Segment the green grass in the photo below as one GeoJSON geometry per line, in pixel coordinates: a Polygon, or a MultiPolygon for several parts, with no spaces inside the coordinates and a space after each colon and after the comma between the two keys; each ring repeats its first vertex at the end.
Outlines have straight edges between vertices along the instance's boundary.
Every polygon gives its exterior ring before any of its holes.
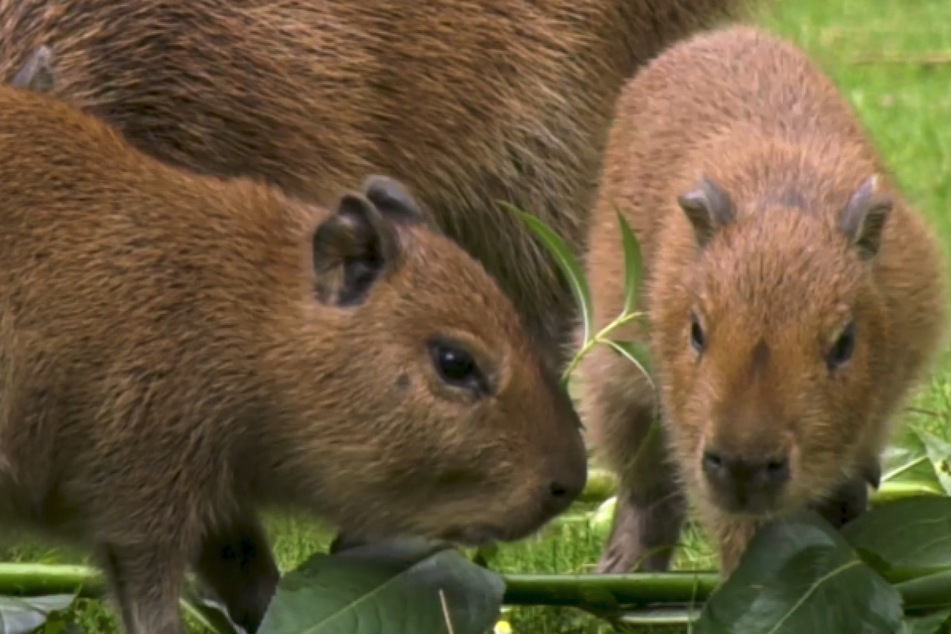
{"type": "MultiPolygon", "coordinates": [[[[951,64],[918,64],[914,58],[936,53],[951,54],[951,3],[945,0],[786,0],[760,21],[802,45],[828,72],[855,105],[912,203],[921,208],[944,237],[946,251],[951,243],[951,216],[944,211],[951,202],[951,135],[941,128],[951,112],[951,64]],[[866,64],[854,63],[865,58],[879,59],[866,64]]],[[[599,556],[605,535],[591,528],[585,517],[592,507],[581,504],[534,538],[501,547],[493,566],[505,572],[571,573],[589,571],[599,556]]],[[[288,570],[316,550],[326,549],[332,533],[317,523],[283,517],[270,517],[268,524],[280,566],[288,570]]],[[[566,634],[593,634],[612,630],[592,617],[570,609],[521,608],[505,614],[515,633],[566,634]]],[[[951,441],[951,355],[945,355],[934,378],[911,403],[921,411],[908,414],[904,422],[909,426],[923,426],[951,441]]],[[[8,534],[1,554],[4,560],[62,562],[83,561],[85,557],[72,551],[33,546],[8,534]]],[[[709,545],[697,527],[688,526],[674,567],[711,569],[715,561],[709,545]]],[[[71,615],[91,632],[115,632],[115,615],[96,601],[82,601],[71,615]]],[[[683,629],[653,629],[657,632],[679,632],[683,629]]]]}

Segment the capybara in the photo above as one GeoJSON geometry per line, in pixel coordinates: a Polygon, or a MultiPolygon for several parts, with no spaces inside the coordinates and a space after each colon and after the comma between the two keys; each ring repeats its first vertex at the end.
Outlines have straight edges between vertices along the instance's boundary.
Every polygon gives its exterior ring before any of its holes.
{"type": "Polygon", "coordinates": [[[541,217],[577,250],[582,246],[613,104],[627,76],[669,42],[718,21],[745,14],[753,0],[389,0],[192,0],[178,3],[87,0],[0,0],[0,78],[11,78],[39,46],[48,45],[55,58],[56,95],[109,121],[139,148],[173,164],[218,176],[255,175],[309,200],[322,202],[369,173],[387,173],[409,184],[425,214],[480,261],[513,299],[530,333],[541,341],[545,357],[557,367],[565,362],[576,312],[574,300],[554,261],[502,200],[541,217]]]}
{"type": "Polygon", "coordinates": [[[765,518],[811,506],[839,525],[865,510],[869,484],[878,485],[881,453],[903,399],[923,377],[946,338],[946,261],[926,222],[909,206],[856,114],[816,63],[787,41],[758,28],[733,25],[685,39],[657,57],[629,82],[618,102],[592,222],[586,261],[598,325],[620,314],[624,295],[623,250],[617,212],[626,217],[642,247],[646,271],[641,306],[648,319],[615,336],[648,342],[655,369],[653,385],[630,363],[606,348],[596,350],[581,367],[586,388],[581,409],[597,451],[622,481],[611,537],[599,570],[665,569],[687,509],[693,505],[717,541],[723,575],[732,572],[750,536],[765,518]],[[654,420],[663,420],[656,435],[646,435],[654,420]]]}
{"type": "Polygon", "coordinates": [[[370,175],[361,190],[344,190],[331,208],[298,201],[271,186],[243,178],[225,180],[181,170],[141,153],[104,122],[48,95],[5,85],[0,96],[0,521],[88,545],[106,572],[129,633],[182,633],[177,597],[189,565],[223,598],[236,622],[253,631],[269,601],[278,574],[255,510],[266,504],[305,509],[367,540],[407,534],[468,544],[522,538],[565,509],[586,483],[586,457],[577,414],[524,328],[514,306],[489,274],[458,245],[429,226],[409,191],[395,179],[370,175]]]}

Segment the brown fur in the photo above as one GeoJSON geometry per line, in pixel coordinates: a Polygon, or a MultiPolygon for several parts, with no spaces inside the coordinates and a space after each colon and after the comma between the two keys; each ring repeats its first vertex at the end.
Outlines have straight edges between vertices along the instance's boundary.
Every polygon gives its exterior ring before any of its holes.
{"type": "Polygon", "coordinates": [[[575,312],[572,296],[553,261],[512,213],[497,203],[504,200],[541,217],[580,251],[614,101],[625,79],[664,45],[734,12],[747,0],[425,0],[198,0],[174,3],[74,0],[0,0],[0,78],[11,78],[35,48],[46,43],[54,53],[59,84],[54,93],[112,123],[143,150],[172,163],[215,175],[256,175],[308,199],[321,201],[370,172],[388,173],[407,182],[442,229],[478,258],[501,283],[554,364],[562,364],[575,312]]]}
{"type": "Polygon", "coordinates": [[[94,549],[107,571],[129,633],[181,633],[177,600],[185,566],[191,562],[228,603],[235,620],[254,630],[275,586],[277,571],[253,508],[264,503],[304,507],[366,539],[409,533],[467,543],[522,538],[565,508],[585,484],[586,463],[577,415],[523,329],[514,307],[492,278],[455,243],[428,228],[407,192],[391,179],[371,178],[361,192],[344,193],[331,209],[303,204],[268,186],[242,179],[228,182],[179,170],[141,154],[101,121],[55,99],[5,86],[0,89],[0,400],[0,519],[76,539],[94,549]],[[460,355],[454,366],[435,343],[460,355]]]}
{"type": "MultiPolygon", "coordinates": [[[[614,532],[600,565],[606,571],[666,568],[685,511],[684,490],[718,540],[724,575],[733,569],[755,527],[766,517],[804,506],[824,507],[828,517],[845,505],[840,522],[861,511],[867,496],[866,482],[877,484],[879,455],[903,398],[922,376],[942,342],[946,322],[945,261],[925,222],[906,204],[854,112],[819,68],[790,44],[756,29],[737,26],[690,38],[662,54],[627,85],[619,101],[608,144],[602,183],[592,223],[587,264],[599,326],[620,313],[623,299],[622,247],[616,209],[628,219],[643,247],[647,277],[642,300],[651,324],[649,338],[660,394],[659,402],[635,367],[604,347],[586,360],[583,416],[602,457],[621,474],[622,486],[614,532]],[[758,506],[733,507],[703,474],[704,453],[731,455],[750,464],[775,458],[774,467],[789,479],[758,506]],[[846,363],[831,363],[831,349],[851,318],[855,324],[854,349],[846,363]],[[662,446],[640,447],[659,404],[672,460],[662,446]],[[704,346],[692,348],[692,311],[700,318],[704,346]],[[843,230],[846,208],[863,213],[866,222],[843,230]],[[707,206],[696,205],[704,177],[713,185],[707,206]],[[707,208],[726,210],[724,222],[701,212],[707,208]]],[[[630,327],[620,338],[647,338],[649,333],[630,327]]],[[[716,457],[707,466],[716,473],[716,457]]]]}

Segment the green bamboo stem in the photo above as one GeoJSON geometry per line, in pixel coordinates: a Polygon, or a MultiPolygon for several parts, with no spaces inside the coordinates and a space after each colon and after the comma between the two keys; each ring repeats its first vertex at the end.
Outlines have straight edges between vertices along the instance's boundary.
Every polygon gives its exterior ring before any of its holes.
{"type": "Polygon", "coordinates": [[[670,572],[664,573],[608,574],[544,575],[513,574],[504,576],[506,587],[503,603],[510,605],[554,605],[580,607],[587,609],[613,609],[620,605],[635,606],[653,603],[696,603],[706,600],[719,584],[719,574],[715,572],[670,572]]]}
{"type": "MultiPolygon", "coordinates": [[[[546,575],[503,575],[506,585],[503,603],[507,605],[554,605],[579,608],[593,611],[623,608],[632,609],[649,604],[678,604],[697,605],[707,600],[720,583],[719,573],[710,571],[683,571],[665,573],[546,575]]],[[[882,575],[891,582],[901,581],[894,586],[902,594],[905,610],[931,610],[951,607],[951,568],[908,580],[908,571],[898,570],[882,575]]]]}
{"type": "Polygon", "coordinates": [[[81,596],[90,597],[99,596],[105,588],[105,582],[97,568],[80,565],[55,565],[32,563],[0,563],[0,595],[33,596],[60,594],[70,594],[78,591],[81,596]]]}

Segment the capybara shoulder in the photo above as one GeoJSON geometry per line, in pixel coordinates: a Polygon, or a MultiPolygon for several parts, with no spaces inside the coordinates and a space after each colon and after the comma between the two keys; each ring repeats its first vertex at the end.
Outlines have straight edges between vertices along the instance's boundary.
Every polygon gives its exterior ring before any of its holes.
{"type": "MultiPolygon", "coordinates": [[[[677,473],[631,465],[651,417],[652,393],[643,378],[608,351],[597,351],[586,367],[586,415],[604,459],[627,476],[628,505],[642,510],[679,480],[720,539],[725,571],[732,568],[759,518],[807,505],[818,507],[866,482],[877,486],[880,454],[903,399],[918,382],[945,340],[947,263],[929,226],[904,199],[856,114],[817,65],[789,42],[754,27],[722,28],[684,40],[651,62],[627,85],[618,103],[592,226],[587,264],[600,324],[619,313],[624,299],[621,240],[615,210],[626,216],[643,246],[647,274],[643,306],[649,317],[649,336],[666,433],[677,473]],[[671,486],[656,480],[664,472],[671,486]]],[[[614,561],[626,559],[616,536],[614,561]]],[[[628,552],[647,547],[631,538],[628,552]]]]}
{"type": "Polygon", "coordinates": [[[268,597],[277,573],[253,510],[262,503],[301,506],[363,538],[413,534],[471,543],[522,538],[565,509],[585,484],[586,458],[576,413],[527,334],[511,301],[477,262],[427,222],[409,189],[393,177],[373,176],[326,206],[305,204],[270,186],[245,179],[221,180],[180,170],[142,154],[104,122],[48,95],[7,86],[0,88],[0,406],[0,521],[17,522],[90,543],[105,568],[129,632],[182,632],[177,598],[185,568],[192,563],[236,611],[252,610],[244,624],[255,627],[268,597]],[[223,544],[247,543],[255,564],[222,556],[223,544]]]}
{"type": "Polygon", "coordinates": [[[531,333],[542,341],[545,352],[560,363],[575,309],[570,289],[550,256],[502,200],[540,217],[577,249],[581,248],[613,104],[625,79],[641,64],[676,39],[764,0],[549,0],[541,3],[504,0],[426,0],[246,1],[194,0],[178,3],[128,3],[85,0],[0,0],[0,79],[14,77],[37,48],[48,45],[54,56],[55,94],[109,121],[139,148],[176,165],[219,176],[255,175],[307,199],[324,201],[367,173],[388,173],[409,184],[424,209],[448,235],[477,257],[514,301],[531,333]]]}

